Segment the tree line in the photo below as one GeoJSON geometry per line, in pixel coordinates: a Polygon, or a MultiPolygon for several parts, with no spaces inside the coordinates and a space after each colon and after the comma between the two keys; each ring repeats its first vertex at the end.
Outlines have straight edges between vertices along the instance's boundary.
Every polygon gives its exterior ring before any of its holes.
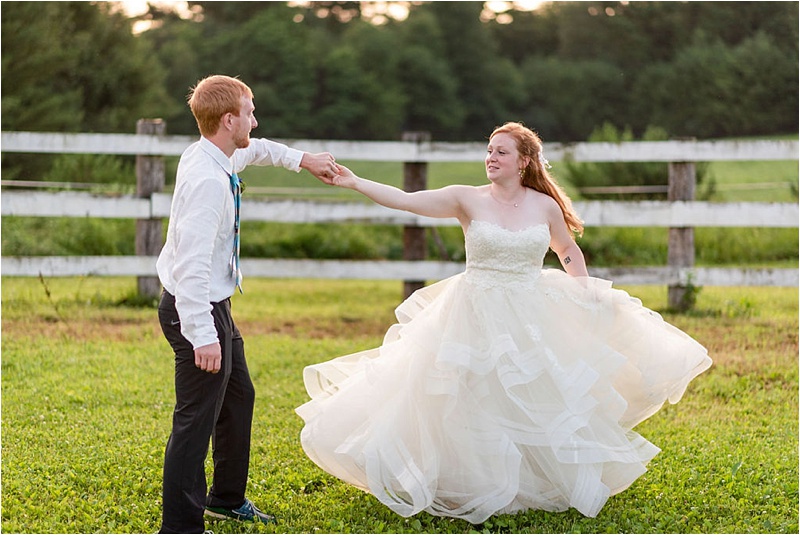
{"type": "Polygon", "coordinates": [[[2,11],[2,130],[32,131],[132,132],[138,117],[164,117],[170,134],[193,134],[197,131],[184,99],[189,87],[209,72],[239,76],[254,89],[260,136],[291,138],[397,140],[404,131],[429,131],[435,140],[479,140],[506,120],[521,120],[535,129],[548,141],[582,141],[604,123],[641,135],[650,127],[662,128],[670,136],[703,138],[797,133],[798,127],[798,2],[551,2],[529,12],[516,9],[486,20],[484,2],[407,2],[408,18],[376,24],[365,16],[360,2],[306,2],[296,6],[281,2],[189,2],[191,17],[153,6],[139,19],[129,17],[113,2],[3,2],[2,11]],[[148,31],[133,33],[133,23],[144,18],[152,24],[148,31]]]}

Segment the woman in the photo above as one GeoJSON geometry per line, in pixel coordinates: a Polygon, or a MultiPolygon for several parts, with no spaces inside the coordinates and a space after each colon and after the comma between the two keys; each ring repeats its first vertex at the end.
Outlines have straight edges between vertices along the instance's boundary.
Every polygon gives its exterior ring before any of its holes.
{"type": "Polygon", "coordinates": [[[312,400],[296,410],[306,423],[300,438],[307,455],[325,471],[372,494],[397,513],[407,517],[422,511],[481,523],[491,515],[531,509],[562,511],[572,506],[586,516],[596,516],[610,496],[625,489],[646,471],[645,465],[661,450],[630,429],[654,413],[667,401],[678,402],[690,381],[712,364],[703,346],[606,281],[588,277],[584,258],[573,236],[584,228],[570,201],[548,173],[539,136],[519,123],[508,123],[491,133],[485,163],[489,185],[448,187],[411,193],[361,178],[342,166],[334,183],[360,192],[379,204],[429,217],[455,217],[460,221],[466,239],[466,271],[416,292],[396,309],[398,323],[389,328],[382,346],[305,368],[304,381],[312,400]],[[547,248],[553,248],[565,271],[541,268],[547,248]]]}

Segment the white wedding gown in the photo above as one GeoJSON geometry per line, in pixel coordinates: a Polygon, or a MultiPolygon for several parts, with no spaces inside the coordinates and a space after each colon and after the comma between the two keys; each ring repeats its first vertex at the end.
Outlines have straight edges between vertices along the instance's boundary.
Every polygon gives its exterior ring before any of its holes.
{"type": "Polygon", "coordinates": [[[646,464],[661,450],[630,429],[659,410],[665,401],[678,402],[690,381],[712,365],[705,348],[608,281],[592,278],[574,278],[559,270],[541,268],[551,238],[546,224],[512,232],[492,223],[473,221],[466,234],[467,271],[417,291],[395,310],[399,322],[388,329],[382,346],[305,368],[303,378],[311,400],[296,410],[306,423],[300,438],[306,454],[325,471],[368,492],[399,514],[407,517],[422,511],[479,523],[494,514],[533,509],[561,512],[572,506],[586,516],[596,516],[610,496],[625,489],[646,471],[646,464]]]}

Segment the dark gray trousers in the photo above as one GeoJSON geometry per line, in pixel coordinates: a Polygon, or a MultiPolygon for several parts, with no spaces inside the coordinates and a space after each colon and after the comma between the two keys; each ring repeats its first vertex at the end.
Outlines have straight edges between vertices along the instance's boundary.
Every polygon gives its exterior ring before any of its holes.
{"type": "Polygon", "coordinates": [[[180,332],[180,320],[176,310],[174,296],[164,290],[158,309],[161,328],[175,355],[175,386],[176,402],[173,414],[172,431],[166,447],[163,474],[163,508],[161,533],[202,533],[204,529],[204,506],[238,508],[244,503],[248,473],[252,421],[255,393],[245,359],[243,340],[232,319],[230,299],[212,304],[212,313],[222,350],[221,371],[215,375],[196,368],[193,347],[180,332]],[[207,493],[205,464],[210,438],[212,442],[214,470],[211,490],[207,493]]]}

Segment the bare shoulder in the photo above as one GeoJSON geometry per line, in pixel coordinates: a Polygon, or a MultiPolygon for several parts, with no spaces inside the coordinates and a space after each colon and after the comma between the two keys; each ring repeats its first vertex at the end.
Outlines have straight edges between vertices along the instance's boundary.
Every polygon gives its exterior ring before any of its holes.
{"type": "Polygon", "coordinates": [[[488,186],[476,186],[456,184],[445,186],[441,189],[461,198],[466,198],[477,195],[481,195],[483,190],[488,191],[488,186]]]}
{"type": "Polygon", "coordinates": [[[543,211],[550,213],[554,211],[560,214],[561,213],[561,209],[555,199],[548,195],[535,190],[532,190],[534,200],[543,211]]]}
{"type": "Polygon", "coordinates": [[[489,186],[487,185],[480,186],[476,186],[460,184],[455,184],[453,185],[445,186],[445,188],[450,188],[454,190],[470,193],[475,193],[484,190],[488,190],[489,186]]]}

